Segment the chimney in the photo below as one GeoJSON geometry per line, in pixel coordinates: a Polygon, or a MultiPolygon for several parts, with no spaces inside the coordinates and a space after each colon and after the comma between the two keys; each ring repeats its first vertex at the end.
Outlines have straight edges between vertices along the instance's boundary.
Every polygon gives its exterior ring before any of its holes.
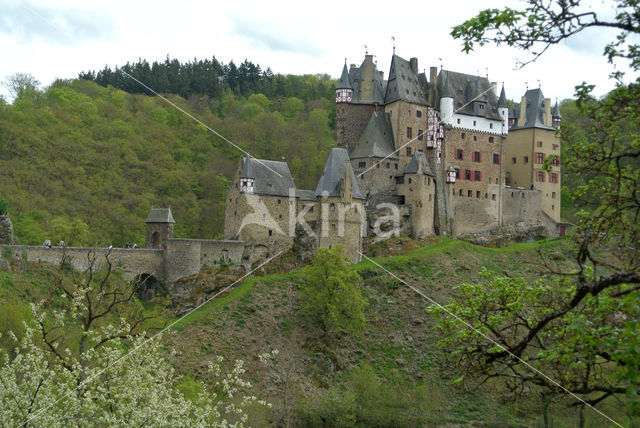
{"type": "Polygon", "coordinates": [[[430,67],[429,96],[429,102],[431,106],[436,107],[438,102],[437,83],[437,77],[438,67],[430,67]]]}
{"type": "Polygon", "coordinates": [[[526,96],[522,96],[520,106],[520,116],[518,120],[518,126],[522,126],[526,123],[527,111],[527,101],[526,96]]]}
{"type": "Polygon", "coordinates": [[[413,72],[417,75],[419,73],[418,66],[418,59],[415,57],[414,57],[410,59],[410,67],[413,72]]]}
{"type": "Polygon", "coordinates": [[[551,102],[550,98],[545,98],[544,103],[544,125],[548,127],[552,127],[551,103],[551,102]]]}

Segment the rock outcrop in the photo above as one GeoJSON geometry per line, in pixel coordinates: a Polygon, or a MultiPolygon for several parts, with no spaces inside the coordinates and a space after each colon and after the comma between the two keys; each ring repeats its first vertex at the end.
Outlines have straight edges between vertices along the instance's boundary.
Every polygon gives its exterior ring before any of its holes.
{"type": "Polygon", "coordinates": [[[0,244],[16,244],[17,242],[16,238],[14,233],[13,226],[8,213],[3,213],[5,214],[0,214],[0,244]]]}

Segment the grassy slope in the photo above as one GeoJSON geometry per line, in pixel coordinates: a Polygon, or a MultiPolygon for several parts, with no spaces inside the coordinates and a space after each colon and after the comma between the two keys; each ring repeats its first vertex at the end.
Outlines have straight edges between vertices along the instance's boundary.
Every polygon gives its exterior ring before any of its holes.
{"type": "MultiPolygon", "coordinates": [[[[368,324],[360,336],[322,337],[319,329],[302,313],[296,287],[304,280],[306,270],[249,278],[224,295],[183,319],[165,339],[167,348],[178,352],[170,357],[180,372],[190,378],[208,380],[207,364],[214,356],[221,355],[229,360],[242,359],[246,362],[247,376],[256,386],[256,393],[275,405],[271,411],[254,411],[251,425],[270,424],[319,425],[323,422],[329,425],[352,425],[356,422],[381,426],[395,426],[476,424],[494,426],[537,426],[541,419],[541,406],[528,400],[504,405],[502,392],[486,386],[473,392],[457,390],[451,383],[454,375],[443,369],[441,352],[435,346],[438,339],[431,320],[424,310],[429,303],[367,260],[352,267],[363,277],[363,290],[369,302],[366,315],[368,324]],[[275,349],[280,351],[270,367],[263,366],[256,356],[275,349]],[[357,407],[361,415],[352,414],[357,407]]],[[[548,240],[517,245],[500,249],[491,249],[442,238],[433,238],[426,246],[406,254],[374,259],[437,302],[447,302],[456,284],[475,280],[482,267],[501,274],[534,278],[541,269],[538,252],[561,264],[569,264],[573,253],[565,240],[548,240]]],[[[45,266],[33,265],[24,272],[0,272],[0,321],[4,327],[16,327],[11,320],[25,314],[25,303],[51,294],[52,271],[45,266]]],[[[572,426],[575,421],[575,410],[556,406],[553,421],[555,426],[572,426]]],[[[414,248],[415,242],[395,240],[385,248],[414,248]]],[[[370,249],[370,253],[387,254],[384,247],[370,249]]],[[[602,420],[590,415],[592,427],[602,420]]]]}
{"type": "MultiPolygon", "coordinates": [[[[396,414],[395,425],[467,423],[535,425],[542,416],[538,403],[524,402],[508,405],[501,404],[501,393],[490,388],[482,388],[474,392],[462,392],[451,385],[452,374],[442,371],[440,351],[434,346],[438,338],[425,311],[428,303],[413,291],[399,283],[369,261],[353,266],[364,279],[363,290],[369,301],[366,330],[359,336],[321,337],[321,332],[302,312],[296,289],[305,276],[305,268],[287,275],[271,275],[247,280],[223,299],[211,303],[187,318],[167,340],[167,346],[179,351],[174,360],[180,370],[206,380],[206,363],[217,354],[246,361],[249,375],[262,395],[275,405],[273,413],[256,416],[264,421],[299,424],[317,424],[316,413],[328,413],[329,425],[338,424],[341,410],[334,408],[351,399],[349,394],[358,393],[358,375],[363,367],[372,368],[380,385],[369,392],[377,407],[370,409],[378,419],[364,423],[389,424],[386,413],[396,414]],[[265,367],[258,362],[257,355],[274,349],[280,350],[273,366],[265,367]],[[390,394],[394,396],[395,403],[379,401],[390,394]]],[[[570,263],[571,254],[565,241],[551,240],[521,244],[501,249],[491,249],[446,239],[434,239],[430,245],[407,254],[375,260],[438,302],[446,302],[457,284],[475,280],[481,267],[505,275],[533,277],[541,270],[538,252],[562,264],[570,263]]],[[[574,411],[556,409],[554,423],[561,426],[576,420],[574,411]]]]}

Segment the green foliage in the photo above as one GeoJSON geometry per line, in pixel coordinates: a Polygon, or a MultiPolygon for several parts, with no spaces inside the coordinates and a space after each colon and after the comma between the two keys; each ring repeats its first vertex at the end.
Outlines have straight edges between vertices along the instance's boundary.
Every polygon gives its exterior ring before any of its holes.
{"type": "MultiPolygon", "coordinates": [[[[175,236],[210,238],[221,237],[223,230],[225,192],[241,155],[237,150],[160,99],[142,95],[135,95],[86,80],[56,81],[48,90],[19,98],[12,104],[0,109],[0,169],[12,180],[0,180],[0,194],[9,198],[16,235],[23,244],[40,245],[45,238],[57,243],[61,239],[71,245],[122,245],[128,242],[142,242],[144,238],[144,221],[151,207],[171,206],[177,222],[175,236]]],[[[220,99],[193,94],[187,99],[169,95],[173,102],[257,157],[288,160],[298,188],[315,188],[328,148],[334,144],[335,138],[328,119],[334,106],[326,91],[314,90],[317,85],[331,86],[331,80],[313,76],[295,80],[299,91],[304,92],[293,107],[277,98],[271,99],[261,93],[253,94],[246,100],[227,90],[220,99]],[[295,114],[295,120],[285,121],[285,103],[289,114],[295,114]]]]}
{"type": "Polygon", "coordinates": [[[301,296],[305,303],[305,310],[318,322],[325,333],[342,330],[354,332],[362,330],[365,326],[364,310],[367,305],[359,287],[360,278],[358,274],[346,265],[346,258],[343,253],[344,249],[341,245],[332,249],[318,248],[312,264],[308,271],[305,282],[300,289],[301,296]]]}
{"type": "Polygon", "coordinates": [[[8,201],[5,199],[1,197],[0,198],[0,215],[6,214],[8,211],[8,201]]]}
{"type": "Polygon", "coordinates": [[[640,353],[636,349],[640,327],[637,321],[640,315],[635,296],[625,292],[630,287],[584,298],[574,310],[568,311],[566,304],[576,293],[575,285],[566,277],[542,277],[534,281],[510,277],[497,276],[483,270],[481,282],[456,286],[455,298],[444,307],[432,306],[428,309],[438,320],[437,327],[441,333],[439,345],[449,357],[449,361],[459,376],[456,381],[465,385],[500,378],[510,391],[537,396],[558,394],[563,392],[541,373],[552,374],[562,387],[580,396],[585,400],[597,402],[612,395],[625,395],[629,417],[639,416],[640,402],[636,394],[640,379],[637,369],[640,359],[640,353]]]}

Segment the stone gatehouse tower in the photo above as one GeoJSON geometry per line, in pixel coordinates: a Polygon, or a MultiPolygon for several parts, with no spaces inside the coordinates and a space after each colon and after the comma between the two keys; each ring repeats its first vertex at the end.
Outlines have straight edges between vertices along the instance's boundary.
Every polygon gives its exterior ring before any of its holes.
{"type": "Polygon", "coordinates": [[[172,215],[170,207],[165,209],[151,209],[145,222],[146,224],[146,240],[145,248],[162,249],[166,248],[168,242],[173,236],[173,228],[175,221],[172,215]]]}

